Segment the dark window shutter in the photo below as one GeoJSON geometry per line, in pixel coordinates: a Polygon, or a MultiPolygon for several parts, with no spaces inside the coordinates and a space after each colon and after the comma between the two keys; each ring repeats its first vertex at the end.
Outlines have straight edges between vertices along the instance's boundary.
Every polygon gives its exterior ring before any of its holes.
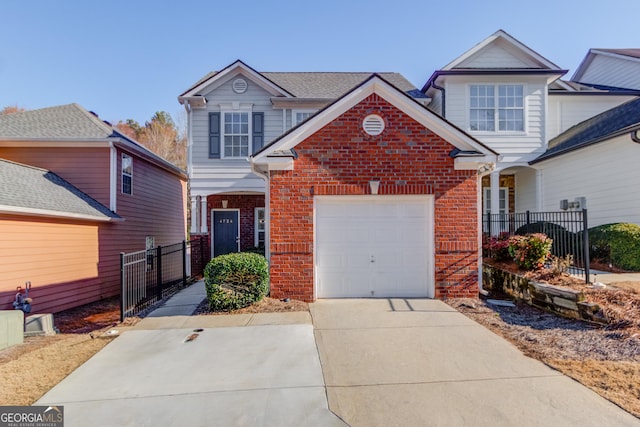
{"type": "Polygon", "coordinates": [[[253,125],[252,129],[253,137],[253,153],[255,153],[263,147],[264,143],[264,112],[254,112],[252,115],[253,125]]]}
{"type": "Polygon", "coordinates": [[[210,112],[209,115],[209,158],[220,158],[221,139],[220,130],[220,112],[210,112]]]}

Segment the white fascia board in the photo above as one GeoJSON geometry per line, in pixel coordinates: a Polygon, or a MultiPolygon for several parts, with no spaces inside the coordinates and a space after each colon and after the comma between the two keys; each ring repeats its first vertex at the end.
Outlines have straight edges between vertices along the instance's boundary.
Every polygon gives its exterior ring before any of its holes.
{"type": "Polygon", "coordinates": [[[282,95],[280,96],[290,97],[292,96],[260,74],[246,66],[245,64],[240,61],[236,61],[235,63],[214,75],[189,91],[183,95],[178,97],[179,101],[182,99],[186,99],[200,93],[204,93],[207,88],[214,87],[215,83],[220,83],[233,74],[239,72],[245,76],[258,84],[272,95],[275,96],[282,95]]]}
{"type": "Polygon", "coordinates": [[[254,158],[253,161],[257,164],[269,163],[267,159],[270,153],[280,150],[289,150],[353,107],[373,93],[377,94],[400,110],[456,147],[462,150],[473,150],[489,156],[497,155],[488,148],[484,146],[470,136],[442,119],[437,115],[377,77],[373,78],[306,122],[254,158]]]}
{"type": "Polygon", "coordinates": [[[20,207],[5,205],[0,205],[0,214],[16,214],[32,216],[57,218],[72,219],[92,221],[103,222],[119,222],[124,221],[124,218],[111,218],[104,216],[97,216],[80,214],[43,209],[20,207]]]}
{"type": "Polygon", "coordinates": [[[294,166],[293,157],[267,157],[266,162],[267,160],[268,169],[269,171],[282,170],[293,170],[294,166]]]}
{"type": "Polygon", "coordinates": [[[454,170],[476,170],[484,166],[494,167],[497,161],[497,156],[476,156],[472,157],[459,157],[454,159],[454,170]]]}
{"type": "Polygon", "coordinates": [[[499,38],[504,40],[536,61],[541,63],[550,69],[560,70],[558,66],[514,38],[502,30],[499,30],[485,39],[442,68],[442,70],[451,70],[464,61],[485,47],[489,45],[499,38]]]}

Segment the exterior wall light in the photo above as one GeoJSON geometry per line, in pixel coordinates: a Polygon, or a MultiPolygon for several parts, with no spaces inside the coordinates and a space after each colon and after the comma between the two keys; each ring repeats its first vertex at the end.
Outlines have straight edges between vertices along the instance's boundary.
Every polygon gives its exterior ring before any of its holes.
{"type": "Polygon", "coordinates": [[[379,190],[380,182],[380,180],[379,179],[376,179],[369,181],[369,185],[370,191],[372,195],[377,195],[379,190]]]}

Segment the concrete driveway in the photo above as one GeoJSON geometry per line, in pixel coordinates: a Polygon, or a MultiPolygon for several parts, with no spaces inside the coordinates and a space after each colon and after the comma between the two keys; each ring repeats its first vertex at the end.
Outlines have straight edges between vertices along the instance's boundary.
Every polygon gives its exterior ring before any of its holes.
{"type": "Polygon", "coordinates": [[[186,293],[124,333],[41,398],[36,405],[64,405],[66,426],[345,426],[458,426],[640,426],[639,420],[574,381],[519,352],[515,347],[440,301],[421,299],[388,299],[322,300],[310,305],[311,312],[233,315],[229,316],[187,316],[201,299],[199,288],[186,290],[195,294],[189,299],[186,293]]]}
{"type": "Polygon", "coordinates": [[[329,402],[329,408],[351,426],[573,426],[640,426],[639,420],[580,384],[539,362],[526,357],[508,342],[439,301],[419,299],[362,299],[358,300],[322,300],[310,305],[329,402]]]}
{"type": "Polygon", "coordinates": [[[180,316],[148,317],[133,330],[126,331],[41,398],[36,405],[64,405],[65,426],[181,426],[344,426],[343,422],[328,410],[326,393],[309,313],[288,313],[283,315],[276,314],[227,316],[180,316]]]}

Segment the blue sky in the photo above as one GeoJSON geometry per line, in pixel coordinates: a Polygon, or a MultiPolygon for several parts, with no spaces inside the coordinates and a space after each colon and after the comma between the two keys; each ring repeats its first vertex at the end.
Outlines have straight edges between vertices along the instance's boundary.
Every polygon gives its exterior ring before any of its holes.
{"type": "Polygon", "coordinates": [[[84,0],[3,0],[0,7],[0,108],[14,104],[31,109],[76,102],[112,122],[129,118],[144,122],[160,109],[175,115],[181,110],[176,97],[206,73],[223,67],[240,58],[258,71],[398,71],[420,88],[434,70],[443,66],[498,29],[503,29],[559,66],[570,70],[568,79],[590,47],[621,48],[640,47],[637,19],[640,14],[640,2],[636,0],[529,1],[477,0],[387,0],[255,1],[125,0],[102,1],[84,0]]]}

